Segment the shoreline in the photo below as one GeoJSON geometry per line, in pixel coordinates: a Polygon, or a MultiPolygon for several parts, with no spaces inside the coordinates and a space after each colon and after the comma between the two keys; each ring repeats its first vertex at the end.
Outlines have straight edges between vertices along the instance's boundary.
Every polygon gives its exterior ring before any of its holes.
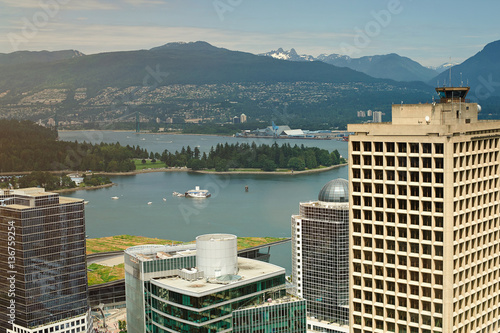
{"type": "Polygon", "coordinates": [[[234,137],[233,135],[213,134],[198,134],[192,133],[170,132],[140,132],[138,133],[133,130],[101,130],[92,129],[88,130],[57,130],[60,132],[109,132],[126,133],[141,134],[162,135],[183,135],[204,136],[225,137],[234,137]]]}
{"type": "MultiPolygon", "coordinates": [[[[238,171],[237,169],[233,171],[223,171],[223,172],[199,170],[193,170],[186,167],[172,168],[166,168],[168,167],[161,168],[138,170],[126,172],[98,172],[100,171],[92,172],[78,172],[81,173],[110,176],[128,176],[159,172],[190,172],[204,174],[214,174],[229,175],[233,174],[238,175],[281,175],[298,175],[315,173],[327,171],[348,165],[347,163],[343,164],[335,165],[323,168],[299,171],[288,171],[284,172],[270,171],[238,171]]],[[[57,190],[58,191],[74,191],[88,189],[90,190],[117,185],[113,183],[103,185],[87,187],[57,190]]],[[[0,173],[0,176],[9,176],[32,173],[30,172],[15,172],[11,173],[0,173]]],[[[53,173],[75,173],[76,171],[63,170],[65,171],[47,171],[53,173]]]]}
{"type": "Polygon", "coordinates": [[[111,187],[117,185],[116,183],[112,183],[108,184],[93,186],[79,187],[66,189],[54,190],[49,192],[59,193],[62,193],[73,192],[81,190],[94,190],[111,187]]]}
{"type": "Polygon", "coordinates": [[[347,165],[347,163],[343,164],[335,165],[328,167],[308,170],[298,171],[288,171],[284,172],[268,171],[226,171],[222,172],[212,171],[197,170],[195,171],[191,170],[191,172],[197,173],[208,174],[214,174],[229,175],[233,174],[240,175],[263,175],[261,174],[268,175],[289,175],[291,176],[296,175],[309,174],[327,171],[347,165]]]}

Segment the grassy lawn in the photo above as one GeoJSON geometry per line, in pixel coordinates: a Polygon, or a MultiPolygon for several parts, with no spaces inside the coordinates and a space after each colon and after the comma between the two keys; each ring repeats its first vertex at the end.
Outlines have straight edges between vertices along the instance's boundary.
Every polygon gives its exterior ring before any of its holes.
{"type": "MultiPolygon", "coordinates": [[[[181,244],[183,242],[144,237],[140,236],[121,235],[117,236],[107,237],[92,239],[87,239],[87,254],[112,251],[123,250],[129,247],[137,245],[154,244],[181,244]]],[[[124,278],[124,263],[111,267],[94,263],[89,266],[87,271],[88,277],[88,286],[113,281],[124,278]]],[[[238,237],[238,250],[274,242],[285,239],[286,238],[264,237],[238,237]]]]}
{"type": "Polygon", "coordinates": [[[125,272],[123,263],[112,267],[97,264],[95,262],[89,266],[87,270],[88,280],[88,286],[104,283],[121,279],[124,279],[125,272]]]}
{"type": "Polygon", "coordinates": [[[150,161],[152,160],[147,159],[145,164],[142,163],[142,159],[135,159],[132,161],[134,161],[136,168],[136,170],[151,169],[164,168],[167,166],[162,161],[156,160],[155,164],[150,161]]]}
{"type": "Polygon", "coordinates": [[[124,250],[130,247],[138,245],[151,244],[178,244],[182,242],[152,238],[139,236],[121,235],[116,236],[91,239],[87,239],[86,245],[87,245],[86,253],[89,254],[103,252],[108,252],[113,251],[124,250]]]}

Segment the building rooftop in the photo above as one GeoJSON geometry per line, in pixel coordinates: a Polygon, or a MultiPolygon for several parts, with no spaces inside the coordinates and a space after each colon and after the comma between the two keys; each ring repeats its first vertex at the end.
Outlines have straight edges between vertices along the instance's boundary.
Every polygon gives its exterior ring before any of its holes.
{"type": "Polygon", "coordinates": [[[282,304],[294,302],[303,301],[304,299],[291,294],[286,294],[288,295],[279,298],[273,299],[268,299],[264,302],[259,304],[254,304],[244,307],[237,309],[240,310],[244,310],[250,308],[259,308],[266,307],[279,304],[282,304]]]}
{"type": "Polygon", "coordinates": [[[275,265],[260,261],[251,259],[238,257],[238,274],[241,278],[237,280],[227,281],[219,281],[216,279],[205,279],[205,278],[193,281],[184,280],[178,276],[172,277],[155,279],[151,281],[155,285],[169,289],[180,293],[198,297],[213,293],[218,291],[236,287],[236,286],[246,284],[252,281],[257,281],[267,277],[278,276],[276,275],[285,274],[285,269],[275,265]]]}
{"type": "Polygon", "coordinates": [[[335,209],[349,209],[349,203],[347,202],[332,202],[314,201],[311,201],[307,202],[301,202],[300,204],[301,206],[312,207],[322,208],[335,209]]]}
{"type": "Polygon", "coordinates": [[[59,197],[59,203],[62,204],[73,203],[77,202],[81,202],[84,200],[82,199],[75,198],[69,197],[59,197]]]}
{"type": "Polygon", "coordinates": [[[10,190],[0,190],[0,195],[21,195],[34,196],[32,197],[47,195],[54,194],[56,193],[49,192],[45,192],[45,188],[31,187],[29,188],[25,188],[10,190]]]}
{"type": "Polygon", "coordinates": [[[196,254],[196,245],[194,242],[193,244],[173,245],[157,245],[153,244],[133,246],[125,250],[125,254],[126,253],[140,261],[150,261],[163,259],[176,257],[191,256],[196,254]]]}
{"type": "Polygon", "coordinates": [[[319,193],[318,200],[324,202],[349,202],[349,184],[347,180],[339,178],[328,182],[329,183],[325,184],[319,193]]]}
{"type": "Polygon", "coordinates": [[[26,188],[11,190],[0,190],[0,196],[4,197],[0,199],[0,206],[2,206],[18,210],[48,206],[56,204],[66,204],[70,203],[83,202],[83,199],[72,198],[68,197],[60,197],[58,193],[50,192],[45,192],[44,188],[31,187],[33,188],[26,188]],[[44,197],[51,199],[47,202],[44,197]]]}

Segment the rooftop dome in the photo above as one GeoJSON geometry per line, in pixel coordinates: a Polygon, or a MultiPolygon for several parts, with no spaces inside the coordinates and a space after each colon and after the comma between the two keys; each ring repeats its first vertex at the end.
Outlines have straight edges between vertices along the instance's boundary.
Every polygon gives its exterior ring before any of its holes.
{"type": "Polygon", "coordinates": [[[348,182],[347,180],[339,178],[331,181],[324,185],[319,193],[318,198],[319,201],[328,202],[348,202],[349,199],[348,182]]]}

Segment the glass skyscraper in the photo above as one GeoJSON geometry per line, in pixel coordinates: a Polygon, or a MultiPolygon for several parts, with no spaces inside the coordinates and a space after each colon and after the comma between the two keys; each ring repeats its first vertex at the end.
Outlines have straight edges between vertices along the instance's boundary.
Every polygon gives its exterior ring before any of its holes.
{"type": "Polygon", "coordinates": [[[308,324],[313,328],[310,320],[320,323],[335,323],[338,327],[330,332],[347,332],[348,326],[348,294],[349,272],[348,255],[349,251],[348,236],[349,217],[348,190],[348,182],[343,179],[335,179],[326,184],[319,193],[318,201],[300,203],[300,214],[292,216],[292,278],[295,292],[298,296],[306,299],[307,303],[308,324]]]}
{"type": "Polygon", "coordinates": [[[39,188],[0,191],[0,250],[5,259],[0,261],[0,328],[5,332],[43,332],[85,332],[90,330],[91,324],[88,301],[88,291],[86,270],[84,200],[61,197],[55,193],[49,193],[39,188]]]}

